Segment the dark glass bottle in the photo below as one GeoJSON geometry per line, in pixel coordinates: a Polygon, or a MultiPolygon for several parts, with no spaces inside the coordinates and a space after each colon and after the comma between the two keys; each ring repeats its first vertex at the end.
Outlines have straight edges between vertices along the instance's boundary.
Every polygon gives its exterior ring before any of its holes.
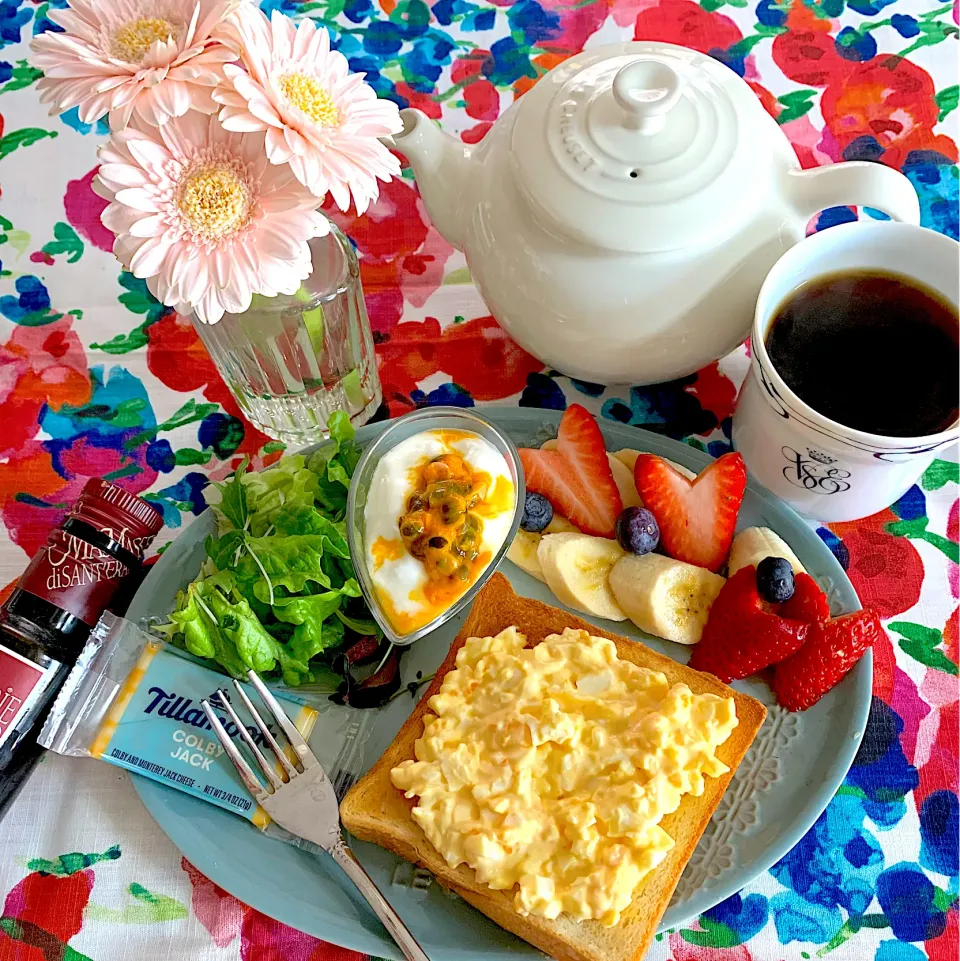
{"type": "Polygon", "coordinates": [[[51,532],[45,545],[32,560],[5,604],[0,609],[0,819],[6,811],[43,752],[36,740],[51,704],[80,653],[92,627],[111,602],[126,577],[139,570],[144,552],[164,524],[161,516],[149,503],[103,480],[91,479],[63,523],[51,532]]]}

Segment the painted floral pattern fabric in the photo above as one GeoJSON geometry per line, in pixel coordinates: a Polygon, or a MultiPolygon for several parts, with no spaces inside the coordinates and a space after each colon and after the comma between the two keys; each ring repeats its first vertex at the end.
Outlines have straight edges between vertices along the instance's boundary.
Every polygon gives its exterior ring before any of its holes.
{"type": "MultiPolygon", "coordinates": [[[[28,41],[55,26],[46,14],[65,0],[0,0],[0,583],[11,584],[91,476],[103,476],[151,499],[163,512],[168,528],[161,545],[204,508],[203,487],[249,453],[259,464],[279,456],[279,446],[244,422],[188,321],[154,301],[142,282],[119,270],[91,183],[105,125],[48,117],[38,103],[28,41]]],[[[417,107],[469,143],[480,141],[494,120],[550,68],[585,47],[633,37],[680,43],[711,54],[745,79],[788,136],[804,167],[856,158],[902,169],[919,192],[924,225],[958,237],[957,5],[923,0],[471,0],[263,0],[263,9],[316,18],[330,28],[335,44],[384,96],[417,107]]],[[[866,739],[842,789],[802,842],[749,888],[654,943],[650,961],[795,961],[817,957],[848,961],[955,961],[958,949],[958,600],[960,596],[960,471],[953,451],[891,508],[867,520],[817,529],[847,571],[863,601],[883,614],[890,640],[875,651],[874,703],[866,739]]],[[[126,775],[91,762],[47,757],[0,828],[0,961],[110,961],[172,957],[256,961],[362,961],[361,957],[285,927],[235,900],[182,860],[136,800],[126,775]]],[[[609,419],[644,427],[718,453],[728,449],[730,417],[747,362],[742,350],[686,379],[654,387],[615,390],[567,380],[544,368],[509,339],[488,315],[459,256],[429,223],[410,176],[389,185],[364,217],[332,214],[357,246],[390,416],[428,404],[510,404],[561,409],[574,399],[609,419]]],[[[835,207],[818,215],[810,230],[880,213],[835,207]]]]}

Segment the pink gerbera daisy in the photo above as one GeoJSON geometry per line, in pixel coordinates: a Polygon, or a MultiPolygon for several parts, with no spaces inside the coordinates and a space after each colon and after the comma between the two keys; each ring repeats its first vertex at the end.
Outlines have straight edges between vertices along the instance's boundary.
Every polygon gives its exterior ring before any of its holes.
{"type": "Polygon", "coordinates": [[[212,114],[218,107],[211,98],[212,88],[222,80],[222,63],[236,59],[236,54],[223,44],[227,17],[240,0],[71,0],[70,9],[49,9],[47,16],[65,32],[48,31],[33,39],[34,63],[46,72],[38,85],[41,101],[52,103],[51,113],[60,113],[77,106],[81,122],[93,123],[109,111],[111,128],[117,132],[125,127],[134,111],[150,125],[160,125],[193,109],[212,114]]]}
{"type": "Polygon", "coordinates": [[[224,67],[226,82],[215,90],[214,98],[223,105],[219,119],[229,131],[265,131],[267,155],[272,164],[289,164],[298,180],[319,197],[329,192],[342,211],[348,209],[351,193],[358,212],[362,214],[379,193],[377,178],[386,181],[400,173],[399,161],[376,139],[402,130],[397,106],[389,101],[378,99],[361,74],[350,74],[345,56],[330,49],[328,32],[305,18],[297,25],[275,11],[270,21],[257,7],[244,5],[234,16],[244,68],[233,63],[224,67]]]}
{"type": "Polygon", "coordinates": [[[307,240],[327,233],[330,224],[316,209],[316,198],[295,179],[287,167],[275,167],[265,160],[263,134],[228,132],[212,117],[192,112],[154,129],[135,120],[124,131],[114,134],[100,150],[101,165],[93,189],[109,202],[101,220],[115,235],[114,254],[135,276],[145,279],[151,292],[162,302],[184,314],[194,310],[201,321],[214,324],[225,312],[240,313],[248,308],[254,293],[270,296],[295,293],[312,268],[307,240]]]}

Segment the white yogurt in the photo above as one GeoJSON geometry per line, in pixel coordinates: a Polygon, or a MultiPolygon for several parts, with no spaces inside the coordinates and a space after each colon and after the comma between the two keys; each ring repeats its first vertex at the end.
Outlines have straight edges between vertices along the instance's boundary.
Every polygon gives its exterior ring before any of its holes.
{"type": "MultiPolygon", "coordinates": [[[[505,458],[488,442],[476,434],[449,441],[443,439],[443,434],[464,432],[425,431],[400,442],[381,458],[375,470],[364,509],[365,529],[365,559],[378,599],[388,600],[396,613],[414,617],[431,611],[422,591],[428,582],[427,572],[422,562],[404,550],[400,557],[375,557],[374,546],[381,540],[388,543],[402,542],[398,521],[406,512],[409,499],[415,492],[413,480],[415,469],[447,453],[457,452],[473,472],[481,472],[491,476],[491,488],[499,481],[509,483],[512,494],[509,507],[497,513],[484,512],[480,554],[496,555],[509,533],[515,508],[515,491],[505,458]]],[[[471,584],[465,583],[461,595],[471,584]]],[[[433,610],[433,618],[441,612],[433,610]]]]}

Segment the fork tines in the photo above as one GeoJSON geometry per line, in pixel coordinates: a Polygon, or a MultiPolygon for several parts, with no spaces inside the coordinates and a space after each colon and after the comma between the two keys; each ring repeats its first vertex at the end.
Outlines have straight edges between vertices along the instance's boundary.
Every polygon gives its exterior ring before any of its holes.
{"type": "Polygon", "coordinates": [[[237,693],[265,744],[269,746],[279,765],[279,769],[268,760],[236,712],[225,689],[216,691],[216,706],[226,713],[249,750],[267,781],[266,788],[226,730],[210,699],[202,699],[201,705],[212,728],[247,788],[260,804],[265,798],[304,771],[318,764],[318,761],[277,700],[252,669],[247,675],[261,700],[287,739],[298,760],[294,765],[271,731],[238,680],[232,681],[237,693]]]}

